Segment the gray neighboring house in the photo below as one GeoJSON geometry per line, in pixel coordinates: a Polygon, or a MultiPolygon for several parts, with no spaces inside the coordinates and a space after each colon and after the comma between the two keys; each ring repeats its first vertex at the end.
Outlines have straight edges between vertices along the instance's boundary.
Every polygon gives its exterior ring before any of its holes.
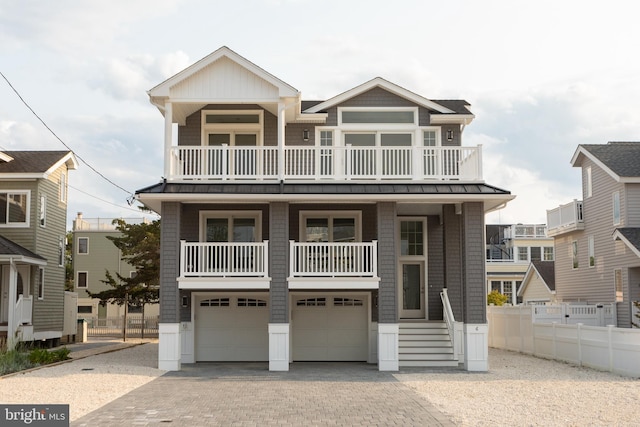
{"type": "Polygon", "coordinates": [[[68,186],[68,172],[77,168],[75,156],[70,151],[0,151],[0,335],[12,346],[18,341],[50,340],[56,342],[63,334],[65,292],[64,288],[65,278],[64,251],[65,242],[68,186]]]}
{"type": "Polygon", "coordinates": [[[402,366],[459,366],[474,371],[488,370],[488,332],[486,312],[484,215],[515,198],[508,192],[483,182],[481,148],[462,146],[462,133],[474,118],[465,100],[431,100],[378,77],[326,100],[303,101],[301,92],[224,46],[149,91],[150,101],[164,117],[164,181],[137,191],[137,198],[162,216],[160,290],[159,369],[181,370],[181,364],[205,361],[267,361],[270,370],[285,371],[296,361],[366,361],[390,372],[402,366]]]}
{"type": "Polygon", "coordinates": [[[640,300],[640,184],[640,142],[610,142],[606,144],[579,145],[571,161],[572,166],[582,168],[582,199],[547,211],[549,235],[554,236],[556,257],[556,296],[559,302],[616,303],[618,327],[631,327],[632,301],[640,300]]]}

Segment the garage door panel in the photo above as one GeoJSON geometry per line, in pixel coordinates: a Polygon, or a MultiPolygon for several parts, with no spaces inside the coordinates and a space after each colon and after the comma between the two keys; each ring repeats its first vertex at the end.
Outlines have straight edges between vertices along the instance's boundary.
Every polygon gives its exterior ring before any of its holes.
{"type": "MultiPolygon", "coordinates": [[[[233,297],[223,298],[203,297],[197,300],[195,316],[195,339],[196,361],[268,361],[268,327],[269,311],[267,306],[238,306],[238,298],[233,297]],[[221,300],[229,306],[214,305],[219,304],[221,300]]],[[[267,301],[267,296],[257,296],[263,300],[267,301]]]]}
{"type": "Polygon", "coordinates": [[[365,297],[350,298],[326,296],[322,297],[301,297],[294,297],[292,312],[292,337],[293,361],[366,361],[368,357],[368,313],[365,297]],[[313,305],[321,299],[324,305],[313,305]]]}

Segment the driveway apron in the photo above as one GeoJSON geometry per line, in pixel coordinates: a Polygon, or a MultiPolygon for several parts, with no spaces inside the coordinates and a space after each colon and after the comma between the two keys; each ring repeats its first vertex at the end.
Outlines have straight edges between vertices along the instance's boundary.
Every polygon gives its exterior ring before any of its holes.
{"type": "Polygon", "coordinates": [[[377,366],[360,363],[293,363],[288,372],[269,372],[266,363],[200,363],[182,366],[182,371],[168,373],[71,423],[72,426],[128,426],[163,425],[188,426],[233,425],[247,426],[268,425],[303,426],[347,425],[452,426],[451,420],[423,398],[394,378],[392,373],[378,371],[377,366]]]}

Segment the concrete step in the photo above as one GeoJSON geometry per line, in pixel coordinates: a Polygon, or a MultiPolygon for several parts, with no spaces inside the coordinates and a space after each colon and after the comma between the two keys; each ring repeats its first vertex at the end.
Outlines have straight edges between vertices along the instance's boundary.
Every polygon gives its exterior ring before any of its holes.
{"type": "Polygon", "coordinates": [[[404,354],[400,353],[400,361],[404,361],[427,360],[453,360],[453,354],[444,354],[440,353],[430,354],[404,354]]]}
{"type": "Polygon", "coordinates": [[[407,347],[399,346],[399,354],[412,354],[410,353],[417,354],[453,354],[453,348],[450,346],[443,346],[421,347],[407,347]]]}
{"type": "Polygon", "coordinates": [[[399,367],[459,367],[459,362],[454,360],[399,360],[399,367]]]}
{"type": "Polygon", "coordinates": [[[448,339],[439,339],[441,340],[429,339],[418,340],[406,341],[399,339],[399,347],[405,348],[414,347],[420,348],[425,347],[450,347],[452,342],[448,339]]]}

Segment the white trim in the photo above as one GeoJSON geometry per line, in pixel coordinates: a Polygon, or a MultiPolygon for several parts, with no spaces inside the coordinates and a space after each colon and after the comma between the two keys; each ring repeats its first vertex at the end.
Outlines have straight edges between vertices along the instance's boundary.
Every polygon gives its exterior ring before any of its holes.
{"type": "Polygon", "coordinates": [[[467,125],[471,123],[475,118],[474,114],[463,114],[447,115],[432,114],[430,117],[430,123],[435,124],[460,124],[467,125]]]}
{"type": "Polygon", "coordinates": [[[329,278],[325,277],[313,278],[287,277],[288,289],[295,290],[361,290],[365,289],[369,290],[374,289],[379,289],[380,277],[370,278],[351,277],[329,278]]]}
{"type": "Polygon", "coordinates": [[[466,371],[481,372],[488,372],[488,324],[464,324],[463,328],[464,338],[464,366],[466,371]]]}
{"type": "Polygon", "coordinates": [[[454,111],[403,88],[380,77],[375,78],[312,107],[304,112],[315,113],[328,109],[358,95],[366,92],[376,87],[382,88],[394,94],[409,100],[427,108],[441,113],[454,114],[454,111]]]}
{"type": "MultiPolygon", "coordinates": [[[[262,232],[261,228],[262,224],[262,210],[203,210],[199,212],[199,228],[200,226],[199,236],[200,242],[206,242],[206,220],[210,218],[226,218],[228,221],[237,218],[251,218],[255,220],[255,230],[254,241],[261,241],[262,232]]],[[[229,227],[229,235],[233,232],[232,227],[229,227]]],[[[232,242],[232,240],[228,240],[228,242],[232,242]]]]}
{"type": "Polygon", "coordinates": [[[230,134],[230,139],[229,146],[235,146],[235,136],[238,134],[256,134],[256,146],[264,146],[263,138],[264,132],[264,110],[201,110],[201,146],[209,146],[207,136],[212,133],[226,133],[230,134]],[[258,123],[240,123],[236,124],[230,123],[206,123],[206,116],[210,114],[227,115],[239,114],[254,115],[258,115],[258,123]]]}
{"type": "Polygon", "coordinates": [[[355,234],[355,242],[361,242],[362,214],[362,210],[322,210],[318,211],[306,210],[299,210],[299,234],[301,242],[306,242],[306,220],[310,218],[328,218],[329,234],[329,242],[333,242],[333,229],[332,220],[337,217],[344,218],[354,218],[355,234]]]}
{"type": "Polygon", "coordinates": [[[396,291],[398,296],[398,308],[399,318],[405,318],[400,316],[403,310],[402,305],[403,303],[400,290],[402,286],[402,271],[401,266],[406,263],[422,264],[421,272],[422,288],[422,302],[424,309],[424,316],[415,318],[407,317],[405,319],[428,319],[428,242],[427,229],[428,231],[427,217],[423,216],[396,216],[396,235],[398,236],[396,244],[397,268],[397,287],[396,291]],[[423,255],[401,255],[401,240],[400,236],[401,230],[401,224],[403,221],[416,222],[421,222],[423,227],[423,255]]]}
{"type": "Polygon", "coordinates": [[[88,289],[89,287],[89,280],[88,271],[77,271],[75,275],[75,285],[76,289],[88,289]],[[85,286],[79,286],[79,275],[83,272],[86,276],[85,286]]]}
{"type": "Polygon", "coordinates": [[[88,255],[89,253],[89,237],[85,236],[79,236],[76,241],[77,245],[77,249],[76,254],[79,255],[88,255]],[[82,239],[86,239],[87,242],[86,247],[86,252],[80,252],[80,240],[82,239]]]}
{"type": "Polygon", "coordinates": [[[47,198],[45,194],[41,194],[39,198],[38,220],[38,225],[42,228],[46,228],[46,214],[47,212],[46,205],[47,198]]]}
{"type": "MultiPolygon", "coordinates": [[[[32,336],[32,340],[43,340],[61,338],[62,336],[62,331],[42,331],[38,332],[34,332],[32,336]]],[[[23,339],[27,338],[23,334],[23,339]]]]}
{"type": "Polygon", "coordinates": [[[177,371],[181,370],[181,340],[180,335],[181,323],[159,323],[158,328],[159,333],[158,358],[158,369],[170,371],[177,371]]]}
{"type": "Polygon", "coordinates": [[[269,345],[269,371],[289,371],[290,355],[290,348],[289,348],[291,336],[289,323],[268,323],[269,345]]]}
{"type": "Polygon", "coordinates": [[[254,290],[270,289],[271,278],[257,277],[211,277],[183,278],[177,277],[178,289],[205,290],[254,290]]]}
{"type": "Polygon", "coordinates": [[[640,183],[640,176],[623,177],[617,174],[612,170],[597,157],[580,145],[579,145],[574,153],[570,162],[573,167],[577,167],[578,166],[577,162],[581,155],[585,156],[592,161],[598,166],[602,169],[615,180],[620,183],[640,183]]]}
{"type": "Polygon", "coordinates": [[[419,126],[419,107],[363,107],[337,107],[337,120],[338,126],[342,129],[370,130],[373,127],[382,127],[385,129],[408,128],[413,128],[419,126]],[[357,112],[409,112],[407,111],[413,112],[413,123],[380,123],[376,122],[368,123],[344,123],[342,120],[342,113],[346,111],[357,112]]]}
{"type": "MultiPolygon", "coordinates": [[[[551,294],[555,294],[555,291],[551,291],[546,282],[537,269],[533,263],[530,263],[524,276],[521,280],[520,286],[517,290],[516,295],[518,298],[523,296],[524,291],[533,278],[534,271],[540,279],[549,293],[551,294]]],[[[546,262],[554,262],[552,261],[543,261],[546,262]]],[[[517,279],[513,279],[513,281],[517,281],[517,279]]]]}
{"type": "MultiPolygon", "coordinates": [[[[195,363],[195,338],[194,325],[193,321],[187,322],[181,322],[180,327],[181,353],[181,363],[195,363]]],[[[192,302],[191,306],[193,311],[193,302],[195,299],[192,294],[192,302]]]]}
{"type": "Polygon", "coordinates": [[[612,211],[613,225],[616,226],[621,224],[622,222],[622,204],[621,200],[620,191],[616,191],[612,193],[612,211]],[[616,220],[616,199],[617,201],[618,218],[616,220]]]}
{"type": "Polygon", "coordinates": [[[640,250],[633,245],[618,229],[616,229],[613,234],[613,239],[616,240],[621,240],[624,244],[628,246],[631,251],[637,256],[640,257],[640,250]]]}
{"type": "Polygon", "coordinates": [[[45,283],[45,268],[41,266],[42,267],[38,267],[36,279],[37,279],[36,288],[36,295],[38,300],[44,300],[45,292],[44,293],[45,283]]]}
{"type": "Polygon", "coordinates": [[[379,371],[399,371],[399,324],[378,323],[378,367],[379,371]]]}

